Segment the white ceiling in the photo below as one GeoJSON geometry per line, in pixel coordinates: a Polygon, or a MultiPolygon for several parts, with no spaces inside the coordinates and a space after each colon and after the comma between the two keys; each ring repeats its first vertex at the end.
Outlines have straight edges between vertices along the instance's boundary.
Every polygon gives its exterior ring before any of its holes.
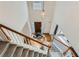
{"type": "Polygon", "coordinates": [[[40,10],[33,10],[33,8],[32,1],[28,1],[28,5],[29,13],[29,18],[31,21],[32,31],[34,28],[33,27],[33,23],[36,22],[42,22],[42,32],[47,33],[51,32],[50,31],[51,25],[51,23],[53,19],[54,11],[56,4],[56,2],[52,1],[44,1],[44,4],[45,14],[44,18],[42,15],[42,11],[40,10]]]}

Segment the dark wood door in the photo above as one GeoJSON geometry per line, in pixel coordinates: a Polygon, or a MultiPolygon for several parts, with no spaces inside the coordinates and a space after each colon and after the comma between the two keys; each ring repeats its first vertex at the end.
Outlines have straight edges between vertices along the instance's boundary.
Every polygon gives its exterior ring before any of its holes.
{"type": "Polygon", "coordinates": [[[40,32],[41,34],[41,24],[42,26],[41,22],[34,22],[35,29],[35,33],[36,33],[40,32]]]}

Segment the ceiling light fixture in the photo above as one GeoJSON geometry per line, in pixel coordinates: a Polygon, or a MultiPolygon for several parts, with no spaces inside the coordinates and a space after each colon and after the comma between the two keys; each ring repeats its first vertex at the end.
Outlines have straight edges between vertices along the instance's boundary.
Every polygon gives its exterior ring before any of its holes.
{"type": "Polygon", "coordinates": [[[45,15],[45,13],[44,6],[45,8],[44,4],[44,0],[43,3],[42,14],[43,18],[45,15]]]}

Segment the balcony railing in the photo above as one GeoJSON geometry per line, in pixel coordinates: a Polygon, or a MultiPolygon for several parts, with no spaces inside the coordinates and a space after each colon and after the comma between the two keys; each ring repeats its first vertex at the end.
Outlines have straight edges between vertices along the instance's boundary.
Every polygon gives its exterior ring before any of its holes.
{"type": "MultiPolygon", "coordinates": [[[[53,39],[54,39],[53,43],[54,41],[62,51],[63,54],[66,58],[68,53],[69,55],[69,52],[71,56],[74,57],[78,57],[77,53],[76,52],[73,47],[65,44],[65,43],[58,39],[54,36],[53,39]]],[[[68,55],[68,57],[69,57],[69,56],[68,55]]]]}

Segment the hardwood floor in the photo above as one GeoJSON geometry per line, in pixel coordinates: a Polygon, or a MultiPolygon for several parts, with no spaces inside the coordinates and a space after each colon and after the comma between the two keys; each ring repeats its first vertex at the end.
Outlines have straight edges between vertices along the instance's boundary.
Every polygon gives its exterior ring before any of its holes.
{"type": "MultiPolygon", "coordinates": [[[[46,33],[47,34],[44,33],[42,38],[40,39],[35,39],[34,37],[34,39],[47,45],[50,45],[51,43],[50,44],[51,40],[51,35],[46,33]]],[[[33,45],[41,48],[42,45],[38,43],[31,40],[30,39],[31,45],[33,45]]],[[[33,34],[34,34],[34,33],[33,32],[33,34]]]]}

